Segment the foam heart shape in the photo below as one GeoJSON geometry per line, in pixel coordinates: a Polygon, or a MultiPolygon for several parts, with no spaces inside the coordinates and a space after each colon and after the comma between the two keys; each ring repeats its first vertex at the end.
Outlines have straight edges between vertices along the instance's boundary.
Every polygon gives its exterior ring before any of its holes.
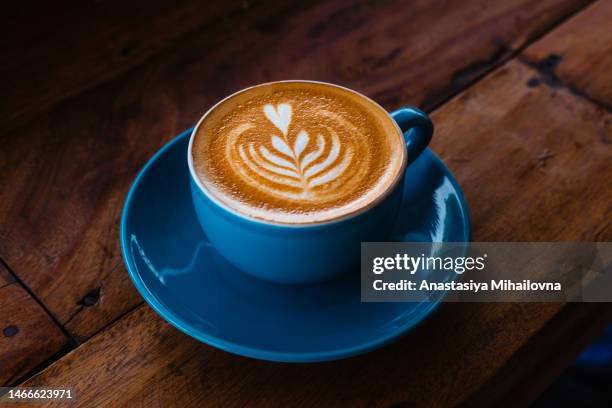
{"type": "Polygon", "coordinates": [[[268,104],[264,106],[264,112],[267,118],[286,136],[287,134],[289,125],[290,125],[292,113],[291,106],[288,104],[280,103],[276,108],[272,105],[268,104]]]}

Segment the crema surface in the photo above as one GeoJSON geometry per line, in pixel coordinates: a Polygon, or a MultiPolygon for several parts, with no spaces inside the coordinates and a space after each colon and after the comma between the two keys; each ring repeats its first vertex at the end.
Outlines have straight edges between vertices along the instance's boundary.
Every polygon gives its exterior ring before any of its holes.
{"type": "Polygon", "coordinates": [[[330,85],[305,82],[280,82],[250,88],[223,101],[211,110],[196,129],[191,152],[194,168],[205,189],[224,204],[245,215],[279,223],[317,223],[347,216],[367,206],[391,188],[404,166],[405,156],[404,140],[397,126],[383,109],[368,99],[354,92],[330,85]]]}

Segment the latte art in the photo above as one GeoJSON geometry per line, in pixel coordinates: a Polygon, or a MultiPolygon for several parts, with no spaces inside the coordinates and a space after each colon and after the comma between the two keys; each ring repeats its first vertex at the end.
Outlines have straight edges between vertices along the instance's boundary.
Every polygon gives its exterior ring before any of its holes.
{"type": "Polygon", "coordinates": [[[252,88],[223,101],[208,114],[197,128],[192,148],[193,164],[201,182],[214,196],[225,204],[247,215],[283,223],[319,222],[349,214],[368,204],[390,186],[403,166],[404,158],[403,139],[394,123],[382,109],[366,98],[350,91],[324,84],[301,82],[283,82],[252,88]]]}
{"type": "Polygon", "coordinates": [[[230,139],[226,145],[228,161],[237,173],[241,174],[259,189],[277,197],[313,202],[319,202],[343,194],[345,188],[339,188],[334,183],[347,169],[353,160],[353,149],[349,146],[342,146],[338,133],[334,130],[334,126],[340,127],[342,131],[360,132],[330,111],[318,111],[318,115],[328,118],[331,125],[323,125],[316,134],[312,134],[298,124],[292,124],[292,105],[287,103],[282,103],[275,106],[266,103],[262,113],[278,130],[278,134],[271,134],[269,144],[257,146],[254,141],[241,140],[240,136],[250,130],[257,130],[255,125],[247,123],[230,132],[230,139]],[[236,147],[241,160],[235,160],[235,151],[236,147]],[[290,126],[295,135],[289,135],[290,126]]]}

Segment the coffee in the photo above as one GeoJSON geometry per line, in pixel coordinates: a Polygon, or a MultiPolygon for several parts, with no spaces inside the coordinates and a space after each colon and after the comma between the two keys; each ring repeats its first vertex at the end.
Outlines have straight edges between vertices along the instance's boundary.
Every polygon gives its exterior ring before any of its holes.
{"type": "Polygon", "coordinates": [[[277,223],[292,224],[318,223],[338,219],[355,213],[371,204],[391,190],[406,162],[404,140],[400,130],[384,109],[364,96],[344,88],[316,82],[287,81],[266,84],[247,89],[222,101],[207,113],[196,129],[191,148],[193,167],[202,185],[215,198],[228,207],[244,215],[277,223]]]}

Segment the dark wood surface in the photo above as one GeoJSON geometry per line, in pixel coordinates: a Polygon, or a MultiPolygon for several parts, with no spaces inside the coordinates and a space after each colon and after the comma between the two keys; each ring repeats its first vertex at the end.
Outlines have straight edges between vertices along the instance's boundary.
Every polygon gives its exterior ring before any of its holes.
{"type": "MultiPolygon", "coordinates": [[[[443,7],[433,1],[399,2],[243,2],[206,6],[197,3],[133,5],[121,14],[123,2],[79,3],[77,14],[49,10],[32,32],[15,43],[3,39],[12,62],[0,70],[9,98],[4,98],[0,123],[5,131],[0,136],[0,255],[13,273],[0,270],[0,325],[25,324],[17,343],[0,338],[0,382],[11,384],[33,374],[27,385],[73,385],[78,389],[78,406],[224,405],[392,405],[442,406],[462,403],[526,402],[538,395],[612,319],[612,308],[606,304],[446,304],[420,327],[397,342],[371,354],[343,361],[311,365],[275,364],[245,359],[202,345],[173,329],[141,302],[122,265],[117,233],[122,201],[136,172],[161,145],[196,121],[208,106],[228,93],[254,83],[294,77],[331,81],[362,91],[390,109],[406,104],[431,109],[436,128],[433,146],[462,184],[471,208],[475,241],[612,241],[611,136],[612,31],[606,25],[612,14],[611,2],[547,1],[446,2],[443,7]],[[526,384],[526,375],[536,369],[539,377],[526,384]]],[[[23,10],[10,10],[11,27],[18,33],[23,10]]]]}
{"type": "Polygon", "coordinates": [[[41,306],[15,280],[0,261],[0,385],[11,384],[17,381],[51,359],[61,350],[69,346],[69,340],[41,306]]]}
{"type": "Polygon", "coordinates": [[[606,2],[597,2],[583,13],[582,17],[572,24],[563,24],[559,26],[547,36],[547,41],[541,41],[531,46],[523,56],[523,61],[531,65],[536,65],[542,61],[549,61],[549,64],[540,64],[539,68],[550,86],[557,87],[564,87],[577,95],[586,99],[608,111],[612,111],[612,48],[610,22],[612,18],[612,7],[606,2]],[[555,57],[547,60],[550,55],[555,57]]]}
{"type": "Polygon", "coordinates": [[[377,99],[390,109],[405,104],[424,106],[436,104],[506,58],[544,30],[576,10],[583,2],[549,0],[541,2],[449,3],[442,19],[435,2],[416,2],[407,8],[402,2],[323,3],[308,7],[281,2],[263,7],[251,7],[227,20],[219,19],[123,75],[60,104],[25,125],[3,134],[6,168],[2,175],[0,198],[0,255],[80,342],[141,302],[123,269],[117,236],[122,201],[136,172],[157,149],[175,135],[193,124],[208,106],[229,93],[254,83],[291,77],[324,80],[350,86],[377,99]],[[35,177],[36,183],[25,182],[35,177]]]}
{"type": "Polygon", "coordinates": [[[64,0],[59,8],[55,2],[25,1],[5,5],[0,18],[5,31],[19,35],[2,37],[3,62],[0,66],[0,77],[10,82],[3,86],[3,97],[0,103],[0,122],[9,127],[23,122],[60,101],[80,93],[120,74],[141,63],[161,50],[173,46],[182,37],[220,18],[230,18],[235,11],[244,8],[244,1],[228,0],[221,2],[196,2],[188,0],[169,1],[153,0],[149,1],[93,0],[64,0]]]}

